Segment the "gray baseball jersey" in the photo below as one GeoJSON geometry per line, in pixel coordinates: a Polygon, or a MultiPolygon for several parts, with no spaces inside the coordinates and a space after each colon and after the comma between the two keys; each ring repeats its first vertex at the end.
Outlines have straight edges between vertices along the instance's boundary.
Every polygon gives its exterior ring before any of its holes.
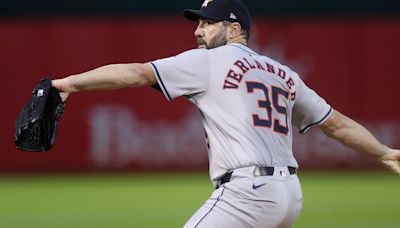
{"type": "Polygon", "coordinates": [[[180,96],[185,97],[195,104],[201,112],[209,147],[210,177],[214,181],[228,171],[242,167],[259,166],[298,166],[292,151],[292,125],[296,126],[302,134],[313,125],[321,123],[326,119],[332,111],[331,106],[313,90],[307,87],[297,74],[289,68],[265,56],[259,55],[246,46],[238,43],[233,43],[212,49],[198,49],[186,51],[174,57],[156,60],[151,63],[159,85],[168,101],[180,96]]]}

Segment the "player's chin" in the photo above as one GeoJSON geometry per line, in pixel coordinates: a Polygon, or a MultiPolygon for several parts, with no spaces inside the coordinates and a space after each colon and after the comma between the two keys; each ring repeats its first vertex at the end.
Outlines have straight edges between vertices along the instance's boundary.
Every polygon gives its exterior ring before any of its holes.
{"type": "Polygon", "coordinates": [[[198,44],[198,49],[207,49],[207,46],[204,44],[200,44],[199,46],[198,44]]]}

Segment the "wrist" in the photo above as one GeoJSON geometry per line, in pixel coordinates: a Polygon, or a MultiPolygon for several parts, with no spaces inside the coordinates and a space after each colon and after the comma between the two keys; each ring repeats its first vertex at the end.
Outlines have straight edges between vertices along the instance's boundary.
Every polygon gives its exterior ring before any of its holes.
{"type": "Polygon", "coordinates": [[[74,76],[69,76],[65,78],[66,91],[69,93],[72,93],[79,92],[79,91],[75,85],[76,84],[76,80],[74,76]]]}
{"type": "Polygon", "coordinates": [[[395,151],[392,149],[386,146],[385,145],[385,150],[384,150],[385,152],[380,156],[380,160],[390,160],[394,159],[395,155],[395,151]]]}

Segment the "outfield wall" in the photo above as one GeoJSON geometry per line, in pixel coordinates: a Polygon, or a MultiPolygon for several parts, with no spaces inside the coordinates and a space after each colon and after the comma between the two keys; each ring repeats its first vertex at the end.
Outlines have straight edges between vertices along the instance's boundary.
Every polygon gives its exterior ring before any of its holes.
{"type": "MultiPolygon", "coordinates": [[[[207,169],[207,155],[203,132],[197,111],[191,104],[182,98],[168,103],[160,92],[148,88],[76,94],[71,96],[59,127],[59,135],[54,149],[46,153],[36,154],[19,152],[13,145],[13,130],[16,117],[37,81],[43,76],[60,77],[80,72],[110,63],[144,62],[176,54],[195,46],[193,37],[194,25],[179,18],[144,18],[40,19],[23,20],[9,19],[0,21],[0,47],[1,69],[3,81],[0,100],[2,105],[0,122],[1,132],[1,147],[0,172],[126,170],[207,169]]],[[[266,54],[285,63],[301,74],[304,81],[326,99],[335,108],[363,123],[384,142],[390,146],[400,147],[400,108],[397,104],[400,96],[397,92],[400,82],[399,56],[400,48],[400,19],[337,19],[267,20],[256,17],[252,32],[251,46],[260,53],[266,54]]],[[[377,167],[377,163],[373,160],[346,149],[323,135],[315,129],[302,137],[296,133],[294,148],[296,156],[303,168],[377,167]]]]}

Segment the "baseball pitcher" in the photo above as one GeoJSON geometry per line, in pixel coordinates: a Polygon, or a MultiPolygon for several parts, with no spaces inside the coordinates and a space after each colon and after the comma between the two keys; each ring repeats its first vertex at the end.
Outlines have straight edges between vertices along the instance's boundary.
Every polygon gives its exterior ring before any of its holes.
{"type": "Polygon", "coordinates": [[[251,15],[241,0],[205,0],[199,10],[183,10],[184,17],[198,23],[194,33],[199,48],[186,51],[170,58],[160,59],[146,63],[118,64],[108,65],[86,72],[53,81],[53,86],[57,88],[64,102],[71,93],[90,90],[105,90],[129,87],[151,86],[159,88],[168,100],[183,96],[195,105],[200,111],[208,142],[209,172],[215,190],[207,201],[183,226],[188,228],[235,227],[291,227],[301,211],[303,201],[300,183],[297,174],[298,165],[293,155],[292,146],[292,135],[295,130],[304,135],[311,127],[316,126],[330,137],[355,150],[374,156],[395,172],[400,174],[400,151],[381,144],[372,134],[359,124],[334,109],[320,96],[303,82],[297,73],[288,67],[266,56],[260,55],[247,46],[251,28],[251,15]]]}

